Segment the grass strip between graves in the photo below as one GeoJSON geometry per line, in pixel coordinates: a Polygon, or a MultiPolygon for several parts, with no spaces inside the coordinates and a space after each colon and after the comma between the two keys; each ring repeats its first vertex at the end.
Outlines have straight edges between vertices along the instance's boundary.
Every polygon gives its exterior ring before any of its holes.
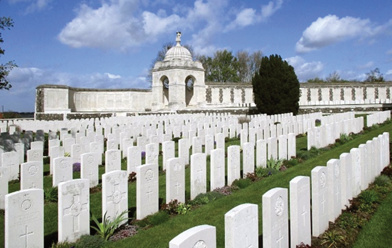
{"type": "Polygon", "coordinates": [[[353,247],[356,248],[366,248],[370,247],[385,248],[391,247],[392,241],[392,236],[390,233],[392,229],[392,191],[385,200],[381,204],[378,208],[377,211],[369,222],[365,225],[363,229],[360,233],[358,237],[356,242],[353,247]]]}

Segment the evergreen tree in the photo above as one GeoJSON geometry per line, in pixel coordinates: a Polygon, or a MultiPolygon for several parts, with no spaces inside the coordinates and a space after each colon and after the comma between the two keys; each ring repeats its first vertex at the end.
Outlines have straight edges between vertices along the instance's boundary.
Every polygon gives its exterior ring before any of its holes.
{"type": "Polygon", "coordinates": [[[291,66],[278,55],[271,55],[267,57],[262,58],[259,71],[255,75],[252,80],[254,97],[254,101],[260,113],[265,113],[269,115],[275,114],[292,112],[293,114],[297,114],[299,109],[299,105],[300,89],[298,80],[293,67],[291,66]]]}

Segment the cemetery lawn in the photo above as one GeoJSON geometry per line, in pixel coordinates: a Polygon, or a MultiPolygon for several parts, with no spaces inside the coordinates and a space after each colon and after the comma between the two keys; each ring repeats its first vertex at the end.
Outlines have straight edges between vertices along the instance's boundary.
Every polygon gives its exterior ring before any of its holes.
{"type": "Polygon", "coordinates": [[[392,237],[390,233],[392,229],[392,195],[392,191],[386,199],[382,202],[377,211],[370,221],[365,226],[358,236],[356,243],[354,244],[354,248],[380,247],[391,247],[392,241],[392,237]]]}
{"type": "MultiPolygon", "coordinates": [[[[251,203],[258,204],[259,208],[259,233],[262,234],[262,208],[261,203],[262,195],[270,189],[276,187],[281,187],[288,188],[290,180],[297,176],[310,176],[312,168],[321,165],[325,166],[328,160],[334,158],[338,159],[341,153],[347,152],[384,132],[388,132],[392,133],[392,124],[389,123],[355,138],[343,144],[328,150],[324,151],[318,156],[311,158],[288,169],[274,175],[252,183],[248,187],[233,192],[232,194],[210,202],[207,204],[193,209],[184,215],[179,215],[172,217],[158,225],[152,226],[148,226],[142,229],[139,229],[138,234],[132,237],[115,242],[107,243],[107,247],[146,247],[150,248],[161,247],[168,247],[169,241],[182,232],[197,225],[207,224],[215,226],[217,231],[217,247],[224,247],[224,216],[226,212],[239,205],[245,203],[251,203]]],[[[45,247],[50,247],[57,239],[57,203],[53,203],[45,202],[44,211],[44,217],[45,247]]],[[[101,192],[90,194],[90,211],[99,219],[101,216],[101,192]]],[[[136,182],[131,182],[128,187],[129,193],[129,198],[130,218],[135,215],[136,197],[136,182]]],[[[159,180],[159,191],[160,203],[165,202],[165,174],[161,173],[159,180]]],[[[4,244],[4,212],[0,212],[0,244],[4,244]]],[[[297,151],[306,149],[306,137],[297,138],[297,151]]],[[[189,168],[186,169],[186,198],[189,199],[190,193],[189,168]]],[[[46,190],[51,189],[51,176],[44,176],[44,186],[46,190]]],[[[9,186],[9,191],[12,192],[19,190],[19,182],[11,182],[9,186]]],[[[227,145],[239,145],[239,140],[231,140],[227,145]]],[[[388,199],[390,203],[385,206],[390,206],[392,199],[392,192],[388,199]]],[[[74,178],[79,178],[81,173],[74,173],[74,178]]],[[[391,218],[385,218],[388,220],[392,220],[392,210],[389,210],[391,218]]],[[[375,238],[373,244],[378,242],[382,238],[375,238]]],[[[100,177],[105,167],[100,167],[100,177]]],[[[123,162],[122,170],[126,169],[126,163],[123,162]]],[[[44,171],[48,171],[48,165],[45,165],[44,171]]],[[[389,229],[384,227],[380,224],[378,228],[389,229]]],[[[367,247],[365,245],[357,247],[367,247]]],[[[376,230],[375,226],[372,230],[376,230]]]]}

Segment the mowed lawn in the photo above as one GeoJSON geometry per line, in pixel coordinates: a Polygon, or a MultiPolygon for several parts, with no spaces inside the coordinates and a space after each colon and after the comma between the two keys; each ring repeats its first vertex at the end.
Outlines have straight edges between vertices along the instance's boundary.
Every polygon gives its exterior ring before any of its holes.
{"type": "MultiPolygon", "coordinates": [[[[224,247],[224,216],[226,212],[239,205],[245,203],[251,203],[258,204],[259,208],[259,234],[262,235],[262,212],[261,203],[262,195],[270,189],[276,187],[283,187],[288,188],[290,180],[297,176],[310,176],[311,170],[316,166],[322,165],[325,166],[328,160],[334,158],[339,158],[340,154],[360,145],[384,132],[388,132],[392,131],[392,123],[379,128],[362,135],[344,144],[324,152],[320,155],[297,165],[285,171],[259,181],[253,183],[246,188],[236,191],[229,195],[192,210],[185,215],[174,216],[165,222],[147,229],[139,230],[139,233],[133,237],[112,243],[108,243],[108,247],[167,247],[170,240],[183,231],[196,225],[207,224],[215,226],[217,230],[217,247],[224,247]]],[[[45,234],[45,246],[50,247],[53,242],[57,240],[57,203],[45,203],[45,218],[44,222],[45,234]]],[[[90,195],[90,211],[96,216],[101,217],[101,193],[95,193],[90,195]]],[[[129,183],[129,207],[133,214],[136,204],[136,182],[129,183]]],[[[161,174],[159,179],[160,189],[159,195],[163,202],[165,197],[165,175],[161,174]]],[[[4,213],[0,215],[0,242],[4,245],[4,213]]],[[[306,149],[306,137],[297,138],[297,150],[302,149],[306,149]]],[[[186,195],[188,200],[190,195],[189,168],[186,171],[187,184],[186,195]]],[[[51,188],[51,177],[46,176],[44,180],[45,188],[51,188]]],[[[10,193],[19,189],[19,183],[10,184],[10,193]]],[[[226,145],[238,144],[240,142],[235,140],[226,145]]],[[[79,178],[81,174],[75,173],[73,178],[79,178]]],[[[103,167],[100,167],[100,174],[103,174],[103,167]]],[[[45,165],[45,170],[48,171],[48,165],[45,165]]],[[[122,169],[126,169],[125,162],[122,169]]]]}

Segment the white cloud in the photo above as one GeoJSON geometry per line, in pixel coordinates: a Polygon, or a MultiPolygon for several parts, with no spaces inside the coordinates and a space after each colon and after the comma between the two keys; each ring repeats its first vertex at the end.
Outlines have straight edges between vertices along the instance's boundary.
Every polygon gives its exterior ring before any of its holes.
{"type": "Polygon", "coordinates": [[[359,69],[363,70],[361,69],[367,69],[375,67],[374,66],[374,62],[372,61],[370,61],[365,64],[358,66],[358,70],[359,69]]]}
{"type": "Polygon", "coordinates": [[[253,25],[262,21],[265,21],[271,16],[278,10],[280,9],[283,3],[283,0],[273,0],[275,1],[270,1],[267,5],[263,5],[260,12],[257,12],[255,9],[251,8],[247,8],[243,9],[236,14],[236,18],[231,22],[228,24],[224,30],[225,32],[230,31],[234,29],[241,28],[251,25],[253,25]]]}
{"type": "Polygon", "coordinates": [[[237,15],[235,20],[228,25],[225,29],[225,31],[229,31],[234,29],[243,27],[251,25],[260,20],[259,16],[257,16],[256,12],[257,11],[251,8],[247,8],[242,10],[237,14],[237,15]]]}
{"type": "Polygon", "coordinates": [[[26,14],[34,12],[43,10],[43,9],[47,8],[52,0],[8,0],[9,3],[13,4],[22,3],[26,3],[28,4],[25,10],[25,12],[26,14]]]}
{"type": "Polygon", "coordinates": [[[297,75],[298,79],[300,82],[304,82],[310,79],[317,77],[321,77],[320,73],[321,74],[324,68],[324,64],[323,63],[319,61],[307,62],[303,58],[299,56],[295,56],[295,57],[286,58],[285,60],[292,66],[294,67],[296,75],[297,75]]]}
{"type": "Polygon", "coordinates": [[[95,8],[85,3],[80,5],[76,12],[76,17],[67,24],[61,31],[58,38],[61,42],[72,47],[88,47],[119,50],[123,51],[147,43],[152,43],[168,33],[173,33],[178,30],[192,33],[191,40],[187,42],[192,46],[196,53],[204,54],[216,51],[215,47],[211,45],[211,41],[220,33],[251,25],[271,16],[275,11],[281,7],[283,0],[275,0],[262,7],[260,12],[247,7],[236,13],[230,11],[229,0],[195,0],[192,5],[186,7],[184,3],[179,3],[171,10],[167,8],[167,1],[163,1],[113,0],[103,0],[100,6],[95,8]],[[157,10],[153,12],[142,9],[148,5],[154,5],[157,10]],[[165,9],[157,7],[164,5],[165,9]]]}
{"type": "Polygon", "coordinates": [[[155,37],[163,33],[171,32],[176,30],[178,25],[175,25],[182,22],[182,18],[181,18],[177,15],[166,16],[162,16],[156,15],[153,13],[145,11],[144,13],[143,11],[143,17],[144,31],[147,36],[150,36],[155,37]]]}
{"type": "Polygon", "coordinates": [[[385,73],[385,77],[384,77],[386,81],[392,81],[392,69],[389,70],[385,73]]]}
{"type": "Polygon", "coordinates": [[[271,1],[266,5],[262,6],[261,12],[261,16],[263,20],[265,20],[269,18],[271,16],[278,10],[280,9],[283,3],[283,0],[273,0],[275,1],[271,1]]]}
{"type": "Polygon", "coordinates": [[[347,16],[347,17],[340,18],[334,15],[329,15],[322,18],[320,17],[307,28],[304,31],[301,38],[296,44],[296,51],[300,53],[309,52],[326,46],[352,38],[361,38],[372,37],[378,34],[392,26],[392,22],[390,21],[383,25],[379,26],[374,25],[370,20],[351,17],[347,16]]]}

